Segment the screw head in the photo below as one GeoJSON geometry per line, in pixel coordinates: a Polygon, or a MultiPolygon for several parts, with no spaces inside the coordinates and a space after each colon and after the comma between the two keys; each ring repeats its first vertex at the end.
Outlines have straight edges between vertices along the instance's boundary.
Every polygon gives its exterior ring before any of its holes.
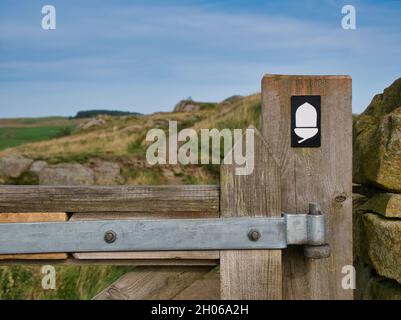
{"type": "Polygon", "coordinates": [[[253,230],[250,230],[248,234],[248,238],[252,241],[256,242],[257,241],[261,238],[261,235],[259,231],[255,229],[251,229],[253,230]]]}
{"type": "Polygon", "coordinates": [[[111,243],[115,242],[117,238],[117,234],[112,230],[110,230],[106,232],[105,231],[104,240],[106,243],[111,243]]]}

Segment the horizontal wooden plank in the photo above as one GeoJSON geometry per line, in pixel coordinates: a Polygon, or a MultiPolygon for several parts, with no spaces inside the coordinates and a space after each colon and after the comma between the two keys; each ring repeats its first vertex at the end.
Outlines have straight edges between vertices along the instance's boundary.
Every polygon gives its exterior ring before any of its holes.
{"type": "MultiPolygon", "coordinates": [[[[49,213],[0,213],[0,223],[6,223],[39,222],[59,222],[68,220],[68,214],[61,212],[51,212],[49,213]]],[[[13,255],[0,255],[0,260],[42,260],[67,259],[67,253],[55,253],[53,254],[35,254],[13,255]]]]}
{"type": "Polygon", "coordinates": [[[203,278],[204,275],[210,272],[210,267],[163,267],[159,268],[135,268],[135,270],[124,275],[114,283],[93,298],[95,300],[150,300],[171,299],[196,281],[203,278]]]}
{"type": "Polygon", "coordinates": [[[82,260],[70,258],[62,260],[38,260],[34,259],[30,260],[0,260],[0,266],[21,265],[43,265],[47,264],[58,265],[113,265],[120,266],[126,265],[137,266],[216,266],[219,264],[219,260],[183,259],[136,259],[124,260],[120,259],[100,260],[82,260]]]}
{"type": "Polygon", "coordinates": [[[28,261],[33,260],[60,260],[67,259],[67,254],[65,253],[52,253],[46,254],[48,253],[44,254],[10,254],[0,255],[0,260],[9,260],[13,261],[18,260],[28,261]]]}
{"type": "Polygon", "coordinates": [[[62,222],[68,220],[68,215],[64,212],[29,212],[9,213],[11,212],[6,213],[2,212],[4,213],[0,213],[0,223],[19,223],[26,222],[24,223],[41,222],[62,222]]]}
{"type": "Polygon", "coordinates": [[[157,211],[152,213],[146,212],[82,212],[84,213],[78,212],[73,213],[70,219],[71,221],[78,220],[94,221],[95,220],[111,220],[148,219],[184,219],[219,218],[219,212],[161,212],[157,211]]]}
{"type": "Polygon", "coordinates": [[[206,274],[203,278],[196,281],[173,298],[172,300],[220,300],[221,296],[220,291],[220,276],[218,268],[214,268],[213,270],[206,274]]]}
{"type": "Polygon", "coordinates": [[[145,252],[104,252],[82,253],[74,253],[73,256],[76,259],[85,259],[108,260],[114,259],[127,260],[136,260],[140,259],[149,260],[160,260],[164,259],[169,260],[178,260],[182,259],[197,260],[219,260],[219,251],[165,251],[161,252],[157,251],[151,252],[147,251],[145,252]]]}
{"type": "Polygon", "coordinates": [[[164,186],[43,186],[0,186],[0,212],[52,212],[56,211],[69,212],[145,212],[149,213],[158,212],[219,212],[219,187],[215,185],[166,185],[164,186]]]}

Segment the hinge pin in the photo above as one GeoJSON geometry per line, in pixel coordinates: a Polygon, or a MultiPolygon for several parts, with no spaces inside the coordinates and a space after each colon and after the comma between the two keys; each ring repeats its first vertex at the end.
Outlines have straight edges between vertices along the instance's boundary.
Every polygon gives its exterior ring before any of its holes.
{"type": "MultiPolygon", "coordinates": [[[[331,250],[329,245],[327,244],[323,244],[319,245],[305,245],[304,248],[304,253],[305,257],[312,259],[320,259],[327,258],[330,256],[331,250]]],[[[309,212],[308,214],[312,216],[318,216],[322,215],[320,204],[316,203],[310,203],[309,206],[309,212]]]]}

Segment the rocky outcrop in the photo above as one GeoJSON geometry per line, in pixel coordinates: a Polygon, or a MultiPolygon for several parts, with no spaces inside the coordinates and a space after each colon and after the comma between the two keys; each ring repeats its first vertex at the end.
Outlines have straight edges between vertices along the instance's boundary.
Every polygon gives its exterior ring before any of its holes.
{"type": "Polygon", "coordinates": [[[173,111],[176,112],[184,112],[195,111],[199,111],[200,109],[200,105],[195,102],[191,99],[185,99],[187,100],[183,100],[176,104],[173,111]]]}
{"type": "Polygon", "coordinates": [[[35,175],[39,175],[39,174],[42,170],[48,166],[48,163],[45,161],[40,160],[38,161],[34,161],[29,170],[29,172],[35,175]]]}
{"type": "Polygon", "coordinates": [[[374,118],[379,118],[394,111],[396,108],[401,107],[401,78],[396,80],[392,85],[385,89],[382,94],[378,94],[374,97],[372,101],[363,114],[369,116],[376,117],[374,118]]]}
{"type": "Polygon", "coordinates": [[[85,130],[94,128],[101,127],[107,124],[107,121],[103,118],[105,117],[95,117],[97,118],[93,118],[85,122],[78,126],[78,130],[85,130]]]}
{"type": "Polygon", "coordinates": [[[31,165],[33,161],[33,160],[24,157],[19,155],[9,155],[11,156],[6,156],[2,158],[0,158],[0,177],[5,178],[19,178],[31,165]]]}
{"type": "Polygon", "coordinates": [[[354,174],[354,182],[359,183],[373,185],[389,191],[401,192],[401,79],[397,79],[389,88],[385,89],[383,94],[376,95],[369,106],[360,116],[356,116],[354,120],[354,152],[353,156],[354,174]]]}
{"type": "Polygon", "coordinates": [[[118,163],[99,160],[94,160],[90,165],[72,164],[62,164],[50,166],[46,166],[38,172],[39,180],[39,185],[116,185],[121,184],[125,181],[121,175],[121,169],[118,163]]]}
{"type": "Polygon", "coordinates": [[[39,176],[39,184],[44,185],[93,185],[95,182],[95,175],[93,170],[82,165],[78,164],[59,164],[61,165],[49,166],[40,171],[39,176]]]}
{"type": "Polygon", "coordinates": [[[121,169],[117,163],[104,161],[95,161],[93,167],[95,184],[100,185],[113,185],[122,184],[124,180],[120,173],[121,169]]]}

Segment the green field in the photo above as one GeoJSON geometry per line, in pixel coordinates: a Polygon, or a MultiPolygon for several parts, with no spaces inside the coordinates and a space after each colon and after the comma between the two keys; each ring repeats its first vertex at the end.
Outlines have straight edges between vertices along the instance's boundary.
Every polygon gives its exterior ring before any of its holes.
{"type": "Polygon", "coordinates": [[[68,126],[48,126],[26,127],[6,127],[0,128],[0,150],[2,150],[10,147],[14,147],[22,144],[27,143],[46,140],[54,138],[68,135],[72,133],[76,126],[74,125],[70,125],[68,126]]]}

